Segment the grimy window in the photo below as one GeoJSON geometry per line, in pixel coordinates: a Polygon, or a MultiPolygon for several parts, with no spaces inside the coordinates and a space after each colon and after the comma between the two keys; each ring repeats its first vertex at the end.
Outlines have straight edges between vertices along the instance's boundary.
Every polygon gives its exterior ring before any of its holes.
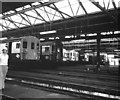
{"type": "Polygon", "coordinates": [[[34,42],[32,42],[31,45],[31,49],[34,49],[34,42]]]}
{"type": "Polygon", "coordinates": [[[23,41],[23,48],[27,48],[27,41],[23,41]]]}
{"type": "Polygon", "coordinates": [[[20,48],[20,43],[16,43],[16,48],[20,48]]]}

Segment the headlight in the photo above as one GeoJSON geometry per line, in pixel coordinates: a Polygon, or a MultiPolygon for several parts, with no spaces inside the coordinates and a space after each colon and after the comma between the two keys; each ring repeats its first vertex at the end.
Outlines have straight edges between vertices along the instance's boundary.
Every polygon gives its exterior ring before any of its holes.
{"type": "Polygon", "coordinates": [[[16,58],[20,58],[20,55],[18,54],[16,54],[16,58]]]}

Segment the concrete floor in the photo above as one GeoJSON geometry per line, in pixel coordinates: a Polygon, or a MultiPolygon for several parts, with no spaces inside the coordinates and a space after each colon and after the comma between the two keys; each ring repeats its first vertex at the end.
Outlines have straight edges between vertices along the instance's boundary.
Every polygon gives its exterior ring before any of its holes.
{"type": "Polygon", "coordinates": [[[71,96],[66,95],[62,94],[56,93],[48,91],[41,90],[39,89],[31,88],[19,85],[18,84],[6,83],[6,87],[5,88],[2,92],[2,94],[10,96],[16,98],[74,98],[71,96]]]}

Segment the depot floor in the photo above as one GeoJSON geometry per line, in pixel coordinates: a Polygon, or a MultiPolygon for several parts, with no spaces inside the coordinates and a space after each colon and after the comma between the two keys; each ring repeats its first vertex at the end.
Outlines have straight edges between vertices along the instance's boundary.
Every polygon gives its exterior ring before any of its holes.
{"type": "Polygon", "coordinates": [[[6,82],[6,86],[4,90],[2,92],[3,95],[5,95],[16,98],[73,98],[73,97],[66,95],[52,92],[48,91],[45,91],[41,89],[39,89],[27,87],[20,85],[6,82]]]}

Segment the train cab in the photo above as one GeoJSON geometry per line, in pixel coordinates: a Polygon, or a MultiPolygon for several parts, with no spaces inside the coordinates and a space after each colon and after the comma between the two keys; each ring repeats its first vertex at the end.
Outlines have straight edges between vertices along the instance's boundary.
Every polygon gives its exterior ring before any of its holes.
{"type": "Polygon", "coordinates": [[[48,41],[50,42],[41,42],[41,60],[44,61],[48,61],[57,62],[62,60],[62,43],[57,42],[53,41],[55,42],[52,41],[48,41]]]}

